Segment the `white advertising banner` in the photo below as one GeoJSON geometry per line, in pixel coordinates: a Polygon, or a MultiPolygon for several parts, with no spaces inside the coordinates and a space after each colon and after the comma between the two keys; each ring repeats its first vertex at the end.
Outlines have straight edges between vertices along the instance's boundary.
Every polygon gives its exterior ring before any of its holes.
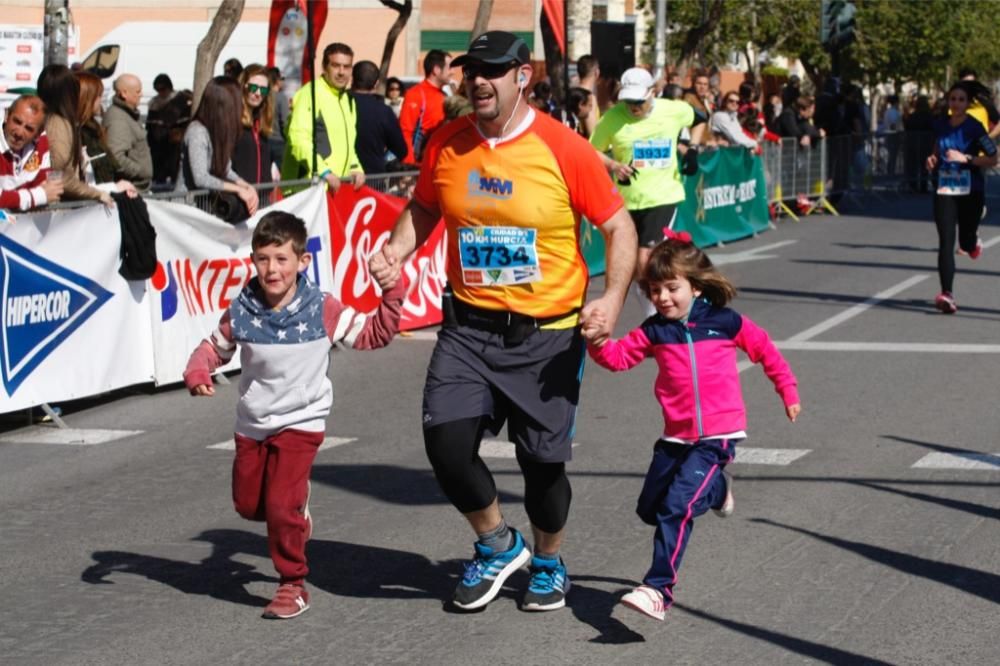
{"type": "MultiPolygon", "coordinates": [[[[250,258],[252,230],[260,217],[268,211],[283,210],[302,218],[306,222],[308,233],[307,250],[314,255],[307,276],[325,290],[333,291],[330,235],[325,186],[315,186],[261,210],[245,224],[231,225],[189,205],[152,201],[147,202],[150,218],[157,232],[157,272],[150,281],[150,311],[155,368],[154,379],[157,384],[181,381],[188,358],[195,347],[213,331],[225,311],[254,273],[250,258]]],[[[238,368],[238,356],[221,370],[238,368]]]]}
{"type": "MultiPolygon", "coordinates": [[[[34,88],[44,64],[44,25],[18,25],[0,24],[0,92],[23,87],[34,88]]],[[[70,63],[79,59],[78,48],[79,34],[75,26],[70,26],[68,37],[67,54],[70,63]]]]}
{"type": "Polygon", "coordinates": [[[82,209],[18,215],[15,223],[0,223],[0,413],[47,403],[83,397],[150,380],[154,374],[146,283],[127,281],[119,275],[120,229],[118,216],[101,205],[82,209]]]}

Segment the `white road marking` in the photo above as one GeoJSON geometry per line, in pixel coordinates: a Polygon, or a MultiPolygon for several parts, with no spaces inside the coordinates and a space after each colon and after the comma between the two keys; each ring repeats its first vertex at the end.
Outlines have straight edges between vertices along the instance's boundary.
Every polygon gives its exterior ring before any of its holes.
{"type": "MultiPolygon", "coordinates": [[[[318,450],[321,452],[329,449],[356,441],[358,438],[330,437],[325,437],[318,450]]],[[[235,441],[231,439],[207,446],[208,449],[225,450],[235,450],[235,441]]]]}
{"type": "Polygon", "coordinates": [[[139,430],[85,429],[71,428],[57,428],[50,426],[34,426],[29,428],[0,436],[0,443],[17,443],[67,445],[82,446],[100,444],[141,434],[145,431],[139,430]]]}
{"type": "Polygon", "coordinates": [[[1000,453],[976,453],[968,452],[956,453],[934,452],[926,455],[911,466],[915,468],[934,469],[973,470],[987,470],[996,471],[1000,470],[1000,453]]]}
{"type": "Polygon", "coordinates": [[[795,240],[786,240],[748,250],[732,253],[721,253],[711,252],[710,257],[714,265],[721,265],[776,258],[779,255],[767,254],[762,253],[799,242],[795,240]]]}
{"type": "Polygon", "coordinates": [[[811,452],[811,449],[790,449],[743,447],[737,447],[736,456],[734,463],[764,465],[786,466],[811,452]]]}
{"type": "MultiPolygon", "coordinates": [[[[516,456],[514,443],[505,440],[493,439],[485,439],[481,441],[480,452],[480,456],[486,458],[497,458],[514,459],[516,456]]],[[[575,448],[579,445],[574,442],[571,447],[575,448]]]]}
{"type": "Polygon", "coordinates": [[[913,276],[896,285],[876,294],[862,303],[856,305],[816,325],[789,338],[786,342],[804,342],[863,313],[881,301],[886,300],[899,293],[929,278],[931,274],[913,276]]]}

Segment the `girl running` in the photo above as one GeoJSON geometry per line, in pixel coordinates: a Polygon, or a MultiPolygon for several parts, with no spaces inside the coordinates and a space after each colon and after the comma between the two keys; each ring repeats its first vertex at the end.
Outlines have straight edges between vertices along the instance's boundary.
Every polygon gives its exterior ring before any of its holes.
{"type": "Polygon", "coordinates": [[[696,518],[712,508],[722,517],[730,515],[734,508],[731,477],[722,470],[734,458],[736,445],[745,439],[746,416],[738,375],[736,349],[742,349],[754,363],[760,363],[783,401],[788,419],[794,422],[801,411],[795,376],[765,331],[748,319],[725,306],[737,293],[733,285],[717,271],[705,253],[693,245],[689,234],[664,229],[666,239],[653,248],[639,284],[658,311],[620,340],[609,340],[599,346],[593,342],[600,322],[590,321],[582,333],[590,341],[589,352],[596,362],[612,371],[623,371],[635,367],[647,357],[653,357],[660,368],[653,391],[663,410],[664,432],[654,445],[653,458],[637,503],[637,514],[646,523],[655,526],[653,562],[641,585],[623,596],[621,604],[661,621],[672,602],[677,573],[696,518]]]}
{"type": "Polygon", "coordinates": [[[982,169],[997,165],[997,148],[981,124],[967,113],[972,95],[967,81],[959,81],[950,88],[947,98],[950,115],[938,118],[934,124],[935,142],[932,154],[927,158],[926,167],[932,172],[935,186],[934,217],[939,239],[938,265],[941,293],[935,298],[935,307],[946,315],[957,312],[957,304],[952,294],[955,266],[956,224],[958,231],[958,253],[967,255],[974,260],[982,254],[982,244],[977,234],[984,203],[984,177],[982,169]]]}

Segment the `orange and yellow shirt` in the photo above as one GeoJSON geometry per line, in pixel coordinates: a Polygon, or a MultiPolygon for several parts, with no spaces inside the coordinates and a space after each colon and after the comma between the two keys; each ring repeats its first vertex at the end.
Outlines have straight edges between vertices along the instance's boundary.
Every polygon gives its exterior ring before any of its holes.
{"type": "Polygon", "coordinates": [[[545,114],[532,114],[521,131],[499,142],[490,142],[479,132],[474,115],[464,116],[440,128],[430,141],[414,194],[415,202],[431,210],[439,209],[447,227],[447,275],[455,296],[470,305],[491,310],[507,310],[544,319],[566,313],[583,305],[589,274],[579,247],[580,215],[599,227],[625,204],[594,150],[586,140],[545,114]]]}

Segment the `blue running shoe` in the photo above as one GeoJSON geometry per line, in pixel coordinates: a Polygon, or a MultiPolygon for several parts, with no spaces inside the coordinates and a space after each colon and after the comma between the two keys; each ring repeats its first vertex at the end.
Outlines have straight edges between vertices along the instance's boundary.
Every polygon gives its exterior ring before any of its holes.
{"type": "Polygon", "coordinates": [[[554,610],[565,606],[565,597],[570,588],[570,584],[565,565],[561,558],[551,559],[533,556],[529,569],[530,576],[529,585],[521,608],[526,611],[543,611],[554,610]]]}
{"type": "Polygon", "coordinates": [[[507,578],[518,569],[524,566],[532,556],[522,536],[517,530],[510,528],[514,538],[513,546],[507,551],[495,553],[490,548],[475,542],[475,558],[466,565],[464,577],[457,587],[453,597],[454,605],[464,610],[475,610],[483,607],[495,598],[507,578]]]}

